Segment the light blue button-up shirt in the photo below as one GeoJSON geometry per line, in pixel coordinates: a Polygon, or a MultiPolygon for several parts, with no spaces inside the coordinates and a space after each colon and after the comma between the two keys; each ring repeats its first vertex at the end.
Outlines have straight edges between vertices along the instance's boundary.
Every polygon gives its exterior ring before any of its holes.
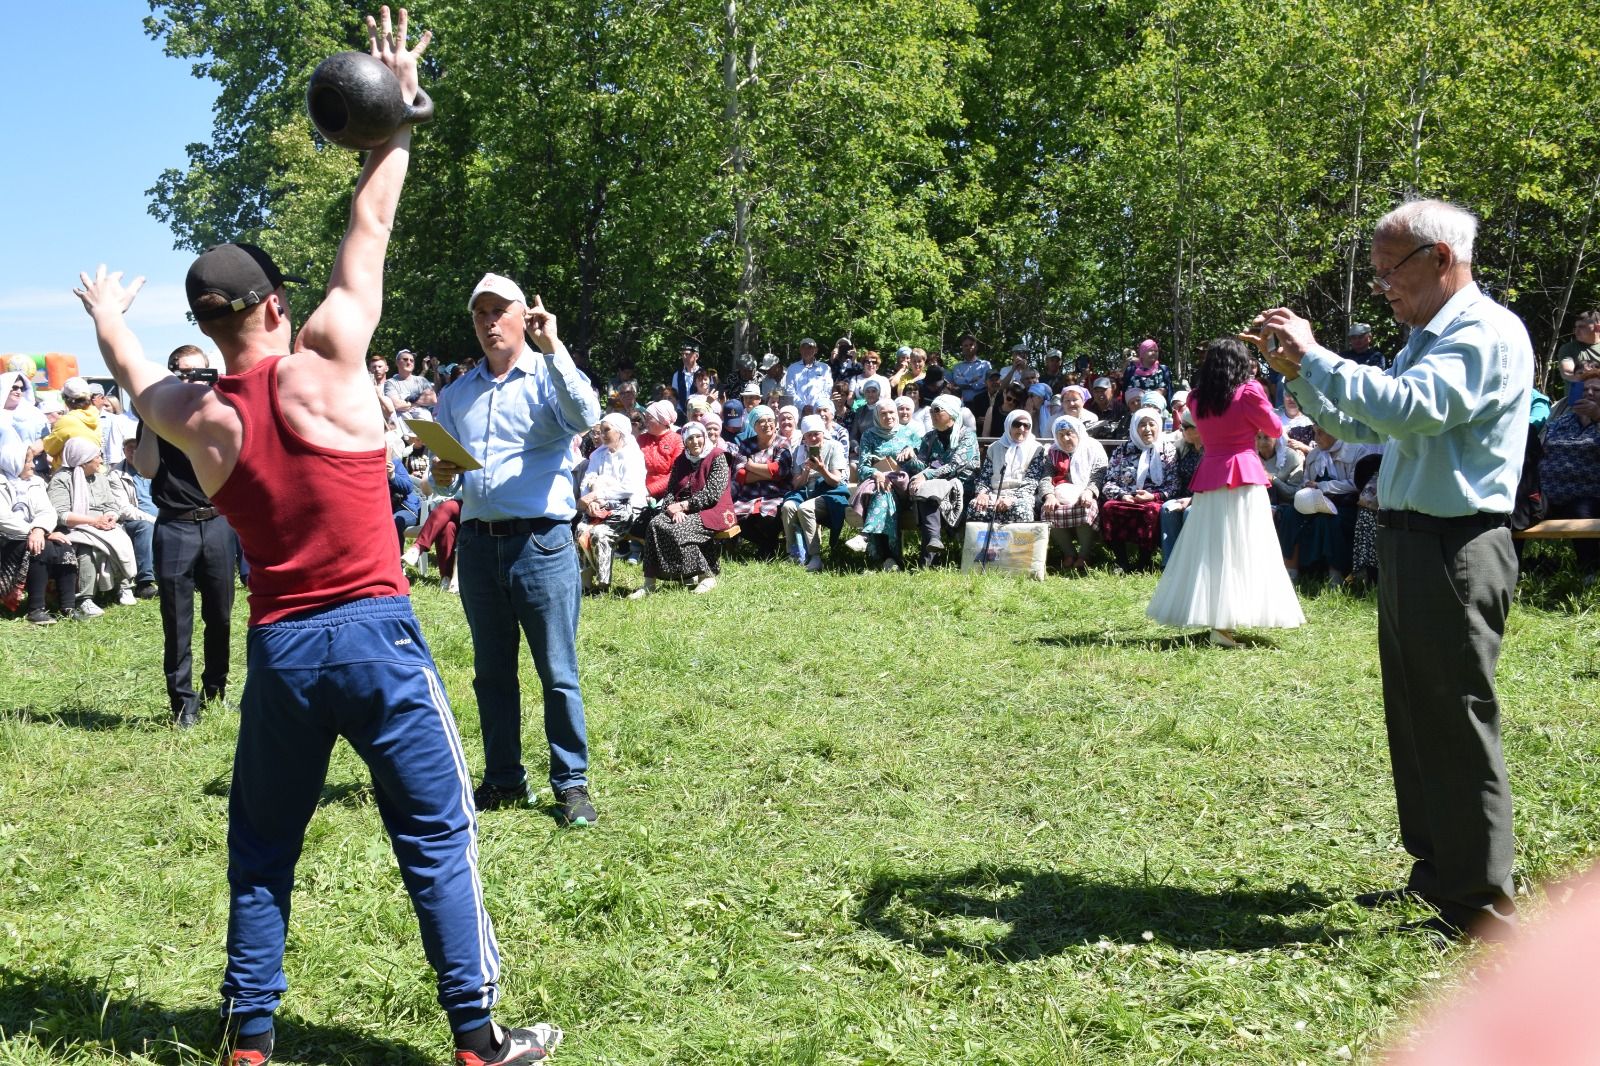
{"type": "Polygon", "coordinates": [[[484,465],[462,475],[462,520],[500,520],[520,518],[571,519],[577,513],[572,480],[572,438],[601,419],[599,400],[587,379],[564,351],[546,356],[525,343],[515,362],[502,379],[491,378],[487,359],[443,390],[439,397],[435,419],[484,465]]]}
{"type": "Polygon", "coordinates": [[[1336,438],[1361,443],[1385,443],[1386,449],[1379,472],[1378,497],[1380,508],[1410,510],[1440,517],[1456,517],[1478,512],[1511,513],[1521,472],[1528,431],[1533,369],[1532,345],[1521,319],[1469,283],[1451,297],[1426,326],[1415,331],[1387,371],[1359,365],[1323,348],[1305,352],[1298,378],[1287,385],[1306,414],[1336,438]]]}

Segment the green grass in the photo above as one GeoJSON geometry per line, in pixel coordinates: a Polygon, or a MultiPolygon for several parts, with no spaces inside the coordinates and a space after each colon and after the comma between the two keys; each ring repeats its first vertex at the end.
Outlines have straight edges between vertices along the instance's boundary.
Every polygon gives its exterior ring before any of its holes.
{"type": "MultiPolygon", "coordinates": [[[[1223,653],[1145,622],[1151,575],[1028,582],[955,573],[806,575],[788,567],[733,564],[714,593],[586,602],[580,646],[600,827],[561,832],[544,810],[496,811],[482,819],[482,868],[504,958],[503,1021],[551,1019],[569,1032],[557,1061],[592,1063],[1292,1063],[1376,1052],[1428,997],[1450,987],[1476,955],[1385,931],[1407,915],[1360,912],[1347,896],[1402,878],[1382,725],[1372,600],[1340,593],[1305,599],[1309,626],[1223,653]]],[[[157,606],[148,602],[78,626],[0,625],[0,1063],[215,1062],[215,995],[224,957],[226,795],[236,722],[217,712],[187,736],[166,728],[157,606]]],[[[449,1042],[409,908],[358,759],[340,747],[298,871],[278,1060],[309,1063],[444,1062],[449,1042]]],[[[1519,877],[1538,882],[1588,864],[1597,846],[1600,764],[1597,601],[1565,573],[1524,584],[1500,671],[1519,840],[1519,877]]],[[[475,765],[481,765],[467,630],[457,602],[428,583],[415,596],[475,765]]],[[[243,682],[241,620],[233,683],[243,682]]]]}

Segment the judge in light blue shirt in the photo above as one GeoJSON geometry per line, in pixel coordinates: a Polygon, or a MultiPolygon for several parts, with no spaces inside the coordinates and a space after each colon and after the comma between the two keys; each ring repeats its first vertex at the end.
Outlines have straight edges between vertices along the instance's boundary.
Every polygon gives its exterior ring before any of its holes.
{"type": "Polygon", "coordinates": [[[1343,441],[1386,444],[1378,479],[1379,645],[1384,707],[1402,843],[1414,861],[1406,884],[1355,896],[1366,907],[1409,898],[1432,905],[1437,913],[1419,925],[1438,936],[1497,935],[1513,924],[1511,795],[1500,742],[1495,670],[1517,572],[1509,520],[1523,463],[1533,374],[1531,343],[1521,319],[1477,289],[1470,271],[1478,221],[1467,211],[1436,199],[1404,203],[1378,222],[1371,245],[1372,294],[1385,300],[1398,321],[1412,327],[1410,338],[1387,371],[1350,362],[1317,343],[1308,322],[1284,307],[1257,317],[1254,336],[1308,417],[1343,441]]]}
{"type": "Polygon", "coordinates": [[[599,399],[557,335],[557,321],[537,296],[531,306],[511,279],[488,273],[468,299],[474,326],[485,359],[440,394],[435,417],[483,466],[467,472],[444,463],[435,464],[435,477],[462,477],[462,524],[457,550],[459,585],[474,647],[475,687],[485,751],[484,778],[473,797],[479,811],[532,802],[522,757],[521,700],[517,666],[519,637],[525,636],[541,682],[544,726],[550,750],[550,779],[558,820],[566,825],[591,825],[597,816],[589,795],[587,739],[575,651],[582,581],[570,523],[576,512],[571,475],[573,438],[601,419],[599,399]]]}

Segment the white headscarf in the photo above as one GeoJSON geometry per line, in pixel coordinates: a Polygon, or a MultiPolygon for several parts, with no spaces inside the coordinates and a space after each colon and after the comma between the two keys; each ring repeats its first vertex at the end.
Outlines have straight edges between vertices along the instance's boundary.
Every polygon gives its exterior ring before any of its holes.
{"type": "Polygon", "coordinates": [[[1131,417],[1129,427],[1129,439],[1141,453],[1134,485],[1132,489],[1136,491],[1148,484],[1158,486],[1164,481],[1165,472],[1161,454],[1161,417],[1153,408],[1141,407],[1131,417]],[[1157,434],[1153,443],[1145,444],[1140,437],[1138,430],[1143,421],[1152,421],[1156,426],[1157,434]]]}
{"type": "Polygon", "coordinates": [[[1089,435],[1086,426],[1081,419],[1064,414],[1057,417],[1052,424],[1052,437],[1059,449],[1059,435],[1064,428],[1071,428],[1077,436],[1077,443],[1070,457],[1069,478],[1072,484],[1082,486],[1089,484],[1095,467],[1105,465],[1106,455],[1102,443],[1089,435]]]}
{"type": "Polygon", "coordinates": [[[72,437],[65,442],[62,453],[62,465],[71,471],[69,511],[80,516],[90,514],[90,504],[87,477],[82,468],[89,461],[102,457],[101,449],[97,444],[83,437],[72,437]]]}
{"type": "Polygon", "coordinates": [[[682,437],[684,444],[684,456],[689,463],[698,464],[712,454],[708,430],[700,423],[691,421],[683,430],[682,437]],[[706,443],[706,450],[697,457],[690,455],[688,445],[691,438],[696,436],[703,438],[706,443]]]}
{"type": "Polygon", "coordinates": [[[998,488],[1005,488],[1007,484],[1021,480],[1030,464],[1043,447],[1030,428],[1020,441],[1012,439],[1011,431],[1013,424],[1020,419],[1030,417],[1025,409],[1019,408],[1007,414],[1001,436],[991,447],[991,465],[999,476],[998,488]]]}
{"type": "Polygon", "coordinates": [[[24,470],[27,464],[27,447],[20,436],[7,421],[0,421],[0,477],[7,482],[18,482],[23,480],[24,470]]]}

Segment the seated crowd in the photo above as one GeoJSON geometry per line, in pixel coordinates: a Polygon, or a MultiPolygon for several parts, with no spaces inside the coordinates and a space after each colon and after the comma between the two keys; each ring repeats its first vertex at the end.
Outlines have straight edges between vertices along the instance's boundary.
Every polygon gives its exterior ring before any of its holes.
{"type": "MultiPolygon", "coordinates": [[[[788,367],[774,355],[739,360],[731,383],[700,363],[696,345],[683,346],[681,368],[645,397],[633,363],[623,360],[609,381],[578,359],[604,400],[606,418],[574,443],[577,537],[587,590],[610,590],[617,558],[643,563],[642,597],[669,579],[705,592],[715,586],[723,552],[740,551],[821,571],[845,548],[883,571],[959,562],[968,524],[1044,523],[1065,574],[1111,563],[1126,569],[1164,565],[1181,533],[1201,446],[1187,408],[1187,391],[1150,338],[1098,369],[1086,354],[1067,364],[1053,350],[1037,363],[1028,345],[1018,343],[1000,368],[981,358],[975,337],[964,335],[954,359],[903,346],[887,374],[879,353],[839,338],[826,359],[809,337],[788,367]]],[[[0,600],[36,623],[90,616],[155,595],[149,484],[132,466],[138,427],[99,386],[69,378],[57,395],[39,396],[25,368],[6,367],[0,388],[0,600]],[[59,615],[45,602],[53,581],[59,615]]],[[[1263,365],[1262,382],[1281,405],[1282,437],[1258,437],[1285,565],[1296,580],[1374,581],[1379,447],[1340,442],[1313,425],[1263,365]]],[[[445,588],[455,591],[454,547],[460,521],[459,485],[435,483],[428,451],[407,422],[430,419],[440,391],[476,364],[476,355],[446,366],[403,349],[393,363],[376,353],[369,362],[375,394],[389,425],[393,518],[406,565],[422,573],[435,561],[445,588]]],[[[1569,392],[1554,405],[1536,391],[1529,468],[1552,517],[1600,518],[1600,313],[1588,312],[1575,323],[1576,355],[1561,361],[1569,392]]],[[[1368,326],[1357,323],[1344,357],[1365,365],[1386,365],[1368,326]]],[[[1577,539],[1573,547],[1586,583],[1595,579],[1600,543],[1577,539]]]]}

